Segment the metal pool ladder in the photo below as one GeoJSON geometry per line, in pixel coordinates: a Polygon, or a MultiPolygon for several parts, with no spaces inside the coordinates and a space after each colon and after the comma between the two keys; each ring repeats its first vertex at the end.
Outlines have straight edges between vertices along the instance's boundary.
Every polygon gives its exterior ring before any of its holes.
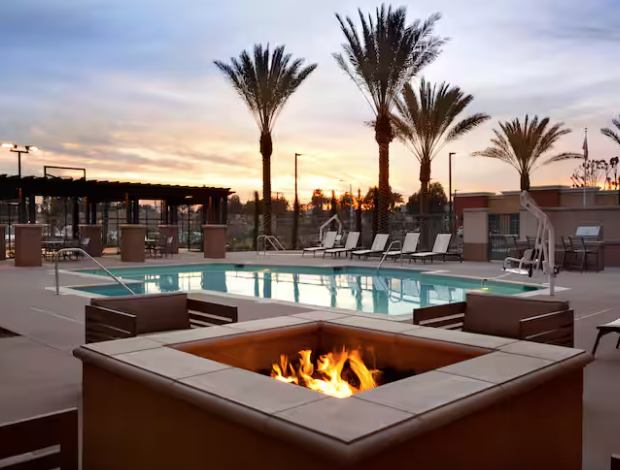
{"type": "Polygon", "coordinates": [[[272,235],[263,235],[258,236],[256,240],[256,245],[257,251],[256,249],[257,256],[259,252],[259,242],[261,239],[265,239],[263,253],[266,254],[267,248],[267,242],[269,242],[273,248],[277,251],[285,251],[285,249],[278,239],[272,235]]]}
{"type": "Polygon", "coordinates": [[[59,289],[59,271],[58,267],[59,255],[64,252],[78,252],[82,254],[86,257],[93,261],[101,269],[111,277],[119,284],[129,291],[133,295],[137,294],[129,288],[122,280],[113,274],[84,250],[80,248],[64,248],[59,250],[55,254],[55,279],[56,287],[55,294],[58,295],[60,294],[59,289]]]}
{"type": "Polygon", "coordinates": [[[400,245],[401,250],[400,257],[400,261],[401,267],[403,262],[402,247],[402,242],[399,240],[395,240],[390,243],[387,249],[384,253],[378,266],[377,267],[377,271],[379,271],[387,256],[387,254],[395,244],[400,245]]]}

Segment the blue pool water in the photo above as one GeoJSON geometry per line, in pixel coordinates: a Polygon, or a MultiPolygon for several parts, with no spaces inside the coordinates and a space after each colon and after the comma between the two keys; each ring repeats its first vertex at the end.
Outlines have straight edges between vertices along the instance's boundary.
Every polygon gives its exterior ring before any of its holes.
{"type": "MultiPolygon", "coordinates": [[[[412,313],[413,308],[464,301],[466,292],[483,288],[491,293],[512,295],[537,290],[537,287],[501,282],[442,276],[411,270],[382,269],[379,274],[374,268],[342,267],[330,268],[225,264],[207,264],[203,265],[159,266],[113,269],[111,272],[125,280],[139,281],[139,284],[129,284],[136,293],[151,293],[207,290],[260,298],[269,298],[313,305],[393,315],[412,313]]],[[[127,291],[121,285],[111,285],[75,288],[82,291],[108,296],[126,295],[127,291]]],[[[105,275],[101,270],[81,270],[82,273],[105,275]]]]}

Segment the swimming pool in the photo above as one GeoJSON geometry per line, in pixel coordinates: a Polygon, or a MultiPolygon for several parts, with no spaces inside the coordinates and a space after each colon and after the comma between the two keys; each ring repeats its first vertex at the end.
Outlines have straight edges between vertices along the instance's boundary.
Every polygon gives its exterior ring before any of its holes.
{"type": "MultiPolygon", "coordinates": [[[[466,292],[483,288],[491,293],[513,295],[537,290],[537,287],[511,283],[445,276],[414,270],[383,269],[378,273],[375,268],[347,267],[333,267],[265,266],[234,264],[204,264],[200,265],[165,266],[112,269],[112,273],[123,279],[140,282],[129,286],[137,293],[151,293],[207,290],[258,298],[274,299],[326,307],[338,308],[391,315],[411,314],[414,308],[464,301],[466,292]]],[[[75,287],[76,290],[107,296],[127,295],[127,291],[119,284],[101,286],[75,287]]],[[[80,270],[82,274],[106,275],[100,270],[80,270]]]]}

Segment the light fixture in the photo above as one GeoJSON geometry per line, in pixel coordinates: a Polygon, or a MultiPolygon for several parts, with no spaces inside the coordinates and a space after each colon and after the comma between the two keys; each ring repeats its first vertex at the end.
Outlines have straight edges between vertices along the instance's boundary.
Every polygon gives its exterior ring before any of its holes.
{"type": "Polygon", "coordinates": [[[12,143],[4,142],[0,144],[3,148],[16,148],[16,144],[12,143]]]}
{"type": "Polygon", "coordinates": [[[40,149],[36,146],[28,145],[24,147],[29,151],[31,152],[35,152],[39,150],[40,149]]]}

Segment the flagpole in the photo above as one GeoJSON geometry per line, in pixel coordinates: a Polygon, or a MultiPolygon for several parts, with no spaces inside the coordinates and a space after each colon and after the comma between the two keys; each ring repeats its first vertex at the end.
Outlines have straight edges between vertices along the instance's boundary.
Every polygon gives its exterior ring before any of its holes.
{"type": "Polygon", "coordinates": [[[583,206],[585,209],[586,205],[586,195],[587,173],[587,164],[588,156],[587,133],[587,126],[585,129],[585,133],[583,149],[584,153],[584,171],[583,194],[583,206]]]}

